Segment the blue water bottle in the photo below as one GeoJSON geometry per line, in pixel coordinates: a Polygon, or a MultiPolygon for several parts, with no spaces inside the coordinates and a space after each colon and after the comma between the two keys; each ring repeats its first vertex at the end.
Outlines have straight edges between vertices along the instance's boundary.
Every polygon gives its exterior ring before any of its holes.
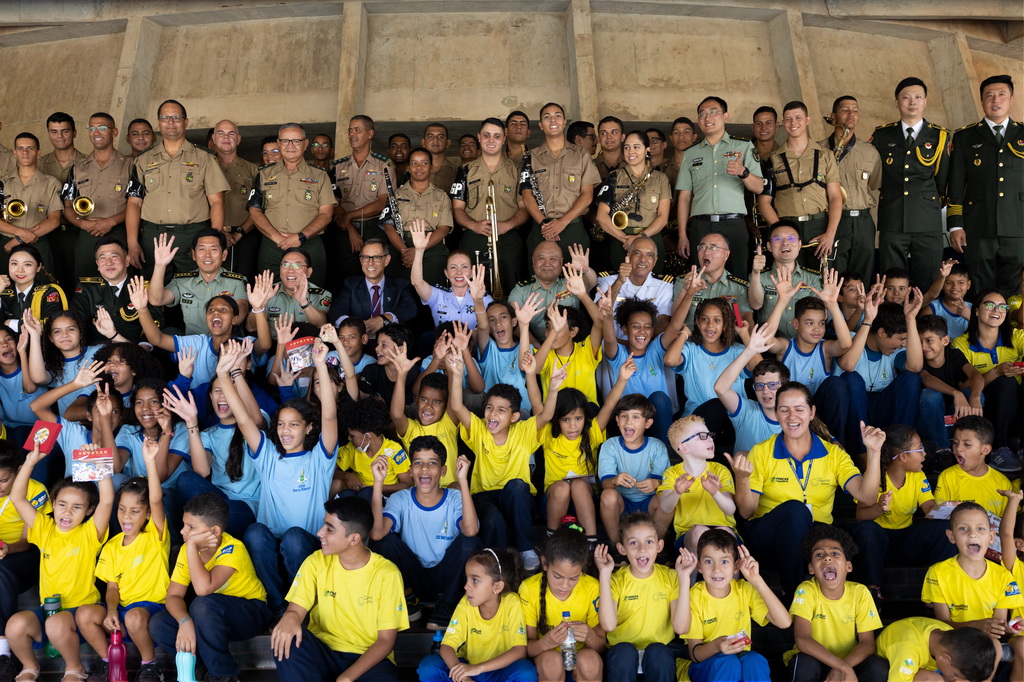
{"type": "Polygon", "coordinates": [[[195,676],[195,668],[196,658],[194,654],[184,651],[178,651],[175,656],[175,660],[178,682],[197,682],[195,676]]]}

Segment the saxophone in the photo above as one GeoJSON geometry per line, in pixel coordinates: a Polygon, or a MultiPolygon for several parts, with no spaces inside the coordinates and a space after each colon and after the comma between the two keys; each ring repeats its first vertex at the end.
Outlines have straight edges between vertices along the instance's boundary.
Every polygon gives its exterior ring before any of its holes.
{"type": "Polygon", "coordinates": [[[642,217],[639,212],[639,196],[650,177],[652,173],[652,169],[649,165],[646,174],[630,191],[611,207],[611,218],[613,226],[617,229],[624,230],[630,221],[640,221],[642,217]],[[624,209],[629,205],[635,203],[636,212],[627,214],[624,209]]]}

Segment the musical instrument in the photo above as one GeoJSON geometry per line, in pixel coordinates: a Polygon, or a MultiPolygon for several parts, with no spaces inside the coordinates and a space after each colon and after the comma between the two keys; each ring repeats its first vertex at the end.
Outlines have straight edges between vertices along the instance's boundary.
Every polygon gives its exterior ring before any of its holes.
{"type": "Polygon", "coordinates": [[[488,240],[488,248],[491,261],[490,273],[492,297],[496,299],[504,299],[504,294],[500,278],[498,254],[498,244],[499,238],[497,213],[496,208],[494,183],[491,179],[488,185],[485,203],[485,211],[486,219],[490,224],[491,228],[488,240]]]}
{"type": "Polygon", "coordinates": [[[26,212],[27,208],[25,202],[19,199],[8,199],[3,206],[3,211],[5,222],[8,217],[15,218],[23,216],[26,212]]]}
{"type": "Polygon", "coordinates": [[[524,181],[528,182],[538,207],[544,219],[545,224],[551,220],[548,216],[546,207],[537,179],[536,174],[532,167],[531,152],[527,151],[523,157],[523,168],[521,176],[521,182],[524,181]]]}
{"type": "MultiPolygon", "coordinates": [[[[847,144],[852,135],[852,130],[843,126],[837,124],[832,116],[824,116],[824,120],[835,128],[842,127],[843,131],[838,141],[835,142],[832,150],[835,156],[837,165],[848,149],[847,144]]],[[[848,201],[848,194],[845,188],[841,186],[841,191],[843,199],[843,206],[847,205],[848,201]]]]}
{"type": "Polygon", "coordinates": [[[91,214],[94,209],[94,203],[89,197],[81,196],[73,201],[73,209],[77,215],[84,218],[91,214]]]}
{"type": "Polygon", "coordinates": [[[613,226],[617,229],[624,230],[630,221],[641,221],[642,217],[639,212],[639,196],[652,173],[652,169],[648,166],[647,172],[638,184],[634,185],[628,193],[611,207],[611,218],[613,226]],[[631,203],[635,204],[635,211],[627,214],[624,210],[631,203]]]}
{"type": "Polygon", "coordinates": [[[395,229],[400,239],[404,239],[404,226],[397,202],[396,196],[391,177],[386,166],[383,170],[387,193],[387,206],[392,215],[393,223],[395,229]]]}
{"type": "MultiPolygon", "coordinates": [[[[831,252],[831,256],[829,255],[822,256],[819,260],[819,269],[822,276],[824,278],[830,268],[829,263],[835,260],[839,242],[838,238],[834,243],[831,252]]],[[[817,240],[813,240],[801,247],[802,249],[811,248],[817,248],[820,242],[817,240]]]]}

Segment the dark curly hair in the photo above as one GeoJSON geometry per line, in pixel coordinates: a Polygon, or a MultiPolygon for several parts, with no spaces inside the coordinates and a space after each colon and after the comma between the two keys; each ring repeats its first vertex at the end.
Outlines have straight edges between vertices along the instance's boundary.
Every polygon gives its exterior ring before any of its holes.
{"type": "Polygon", "coordinates": [[[359,400],[348,402],[342,406],[340,417],[345,428],[366,433],[383,434],[390,421],[388,408],[383,402],[374,398],[365,398],[359,400]]]}
{"type": "MultiPolygon", "coordinates": [[[[735,334],[733,312],[731,305],[725,298],[711,298],[703,301],[698,305],[694,315],[694,326],[697,327],[697,322],[705,310],[709,308],[715,308],[721,313],[723,321],[723,327],[721,337],[723,345],[727,348],[731,347],[735,342],[735,334]]],[[[692,340],[699,345],[703,345],[704,341],[698,329],[694,329],[692,340]]]]}
{"type": "Polygon", "coordinates": [[[822,540],[831,540],[837,542],[841,547],[847,561],[851,560],[858,552],[858,547],[850,534],[842,529],[829,524],[815,523],[807,533],[802,542],[802,552],[805,562],[810,563],[812,558],[812,552],[815,545],[822,540]]]}
{"type": "Polygon", "coordinates": [[[575,567],[579,567],[582,574],[586,571],[590,554],[587,539],[583,531],[576,525],[563,524],[560,528],[553,533],[547,540],[542,555],[546,565],[541,572],[539,620],[537,627],[542,636],[550,629],[546,616],[547,571],[553,563],[564,561],[575,567]]]}
{"type": "Polygon", "coordinates": [[[273,414],[267,431],[267,437],[277,450],[281,459],[285,454],[285,450],[281,444],[277,429],[277,425],[281,412],[285,409],[294,409],[307,424],[312,426],[310,432],[306,434],[303,445],[304,450],[311,450],[316,444],[320,437],[321,425],[321,417],[319,412],[307,401],[303,399],[292,399],[283,403],[273,414]]]}
{"type": "Polygon", "coordinates": [[[117,342],[101,347],[94,356],[94,360],[106,363],[115,353],[124,361],[134,374],[133,386],[145,379],[159,379],[163,377],[163,373],[159,364],[150,353],[137,344],[126,342],[117,342]]]}
{"type": "Polygon", "coordinates": [[[70,319],[78,329],[80,334],[80,352],[84,352],[85,346],[85,336],[89,324],[77,309],[68,309],[49,318],[44,322],[41,335],[41,350],[45,369],[52,377],[54,387],[68,382],[64,376],[65,366],[65,357],[59,348],[51,340],[53,326],[57,320],[64,318],[70,319]]]}
{"type": "Polygon", "coordinates": [[[656,321],[658,314],[657,308],[649,301],[639,299],[635,297],[629,297],[624,300],[616,307],[614,315],[615,322],[620,328],[625,329],[628,325],[630,319],[634,314],[645,313],[649,315],[653,326],[656,321]]]}

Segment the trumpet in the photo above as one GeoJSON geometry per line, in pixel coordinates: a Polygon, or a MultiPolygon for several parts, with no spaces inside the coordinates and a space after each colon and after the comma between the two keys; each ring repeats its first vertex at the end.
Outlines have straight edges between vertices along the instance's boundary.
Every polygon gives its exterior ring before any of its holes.
{"type": "Polygon", "coordinates": [[[496,299],[504,299],[504,294],[500,278],[498,255],[498,242],[499,238],[497,213],[496,208],[494,183],[492,179],[488,185],[485,203],[485,212],[486,220],[490,223],[491,229],[488,239],[488,246],[491,262],[490,273],[492,297],[496,299]]]}
{"type": "Polygon", "coordinates": [[[27,208],[25,202],[19,199],[10,199],[5,203],[3,208],[5,216],[8,217],[17,218],[23,216],[26,212],[27,208]]]}
{"type": "Polygon", "coordinates": [[[73,209],[79,217],[86,217],[92,213],[94,209],[94,202],[89,197],[81,196],[73,201],[73,209]]]}
{"type": "MultiPolygon", "coordinates": [[[[831,255],[824,255],[819,260],[819,270],[823,278],[825,276],[830,268],[830,262],[835,260],[839,242],[838,238],[833,244],[831,255]]],[[[817,248],[820,243],[818,240],[812,240],[801,247],[802,249],[811,248],[817,248]]]]}

